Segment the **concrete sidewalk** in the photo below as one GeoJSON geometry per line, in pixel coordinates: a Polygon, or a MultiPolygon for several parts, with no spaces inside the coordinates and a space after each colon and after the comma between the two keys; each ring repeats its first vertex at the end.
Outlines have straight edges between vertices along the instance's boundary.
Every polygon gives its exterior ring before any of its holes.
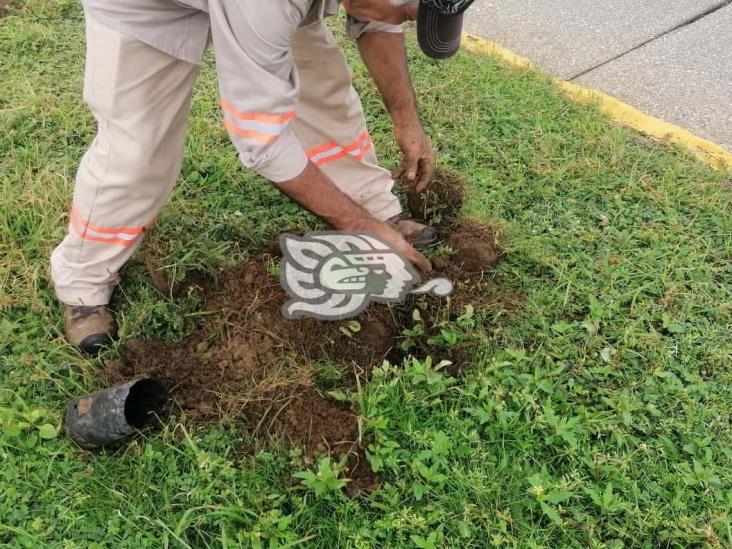
{"type": "Polygon", "coordinates": [[[604,91],[647,113],[683,127],[732,151],[732,0],[587,0],[580,2],[576,0],[477,0],[466,16],[465,30],[495,42],[531,59],[541,67],[561,78],[604,91]]]}

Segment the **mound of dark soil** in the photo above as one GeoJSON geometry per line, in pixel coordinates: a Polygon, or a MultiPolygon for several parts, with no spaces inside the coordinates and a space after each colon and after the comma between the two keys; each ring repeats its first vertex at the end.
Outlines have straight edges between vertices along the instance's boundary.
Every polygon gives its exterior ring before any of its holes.
{"type": "Polygon", "coordinates": [[[446,257],[441,257],[433,259],[433,266],[436,272],[460,279],[486,271],[497,264],[503,255],[503,250],[499,247],[496,233],[491,227],[466,220],[460,220],[455,223],[451,232],[444,237],[444,242],[455,252],[446,257]]]}
{"type": "Polygon", "coordinates": [[[494,266],[502,258],[503,252],[499,246],[496,232],[492,227],[462,218],[458,218],[465,196],[466,185],[459,175],[443,169],[437,169],[432,182],[424,193],[409,193],[407,203],[413,218],[436,227],[442,241],[456,251],[452,255],[434,260],[433,265],[437,273],[450,277],[463,278],[467,275],[477,274],[494,266]]]}
{"type": "Polygon", "coordinates": [[[422,193],[412,192],[408,194],[407,206],[414,217],[428,222],[445,233],[450,231],[452,222],[459,215],[465,195],[466,185],[459,175],[438,167],[426,191],[422,193]]]}
{"type": "Polygon", "coordinates": [[[176,398],[177,404],[191,416],[215,414],[225,416],[236,415],[249,401],[259,399],[264,393],[270,400],[280,387],[310,387],[313,371],[319,361],[333,361],[344,365],[355,375],[367,375],[373,365],[378,364],[389,354],[400,331],[388,307],[371,307],[355,319],[359,329],[355,331],[352,322],[323,322],[308,318],[287,321],[279,310],[287,298],[277,279],[265,271],[267,256],[257,256],[245,265],[223,274],[216,283],[204,283],[205,307],[209,319],[190,336],[179,342],[132,340],[123,345],[121,358],[109,364],[101,373],[106,383],[114,383],[141,376],[150,376],[164,381],[176,398]]]}
{"type": "Polygon", "coordinates": [[[109,363],[99,374],[104,382],[110,385],[141,377],[152,377],[164,383],[174,397],[177,407],[194,420],[213,421],[237,419],[251,432],[278,436],[288,442],[302,447],[308,459],[328,452],[336,457],[348,455],[350,483],[349,490],[357,492],[378,484],[366,463],[363,447],[358,438],[357,415],[349,406],[334,402],[321,394],[314,385],[315,371],[320,360],[341,363],[346,375],[345,383],[355,383],[355,376],[365,376],[389,354],[400,331],[388,307],[371,307],[357,318],[357,332],[352,322],[323,322],[313,319],[286,320],[279,311],[287,297],[277,279],[266,272],[267,256],[257,256],[245,265],[225,273],[215,282],[204,282],[205,310],[211,316],[193,334],[179,342],[132,340],[123,345],[120,359],[109,363]]]}
{"type": "MultiPolygon", "coordinates": [[[[99,371],[101,379],[110,385],[141,377],[152,377],[166,384],[180,410],[196,421],[238,420],[249,432],[265,436],[274,435],[292,445],[303,447],[305,458],[311,461],[320,455],[347,456],[350,493],[372,489],[379,484],[365,458],[363,441],[359,437],[357,412],[349,406],[328,398],[316,387],[317,370],[324,364],[336,364],[342,373],[339,384],[353,386],[386,358],[399,363],[403,355],[399,344],[403,328],[411,326],[411,310],[421,309],[428,321],[451,307],[459,316],[469,302],[479,306],[486,302],[488,280],[482,274],[502,256],[492,229],[463,220],[454,221],[463,197],[463,186],[458,178],[441,176],[432,186],[433,197],[410,198],[411,207],[422,207],[423,218],[439,227],[453,254],[435,261],[435,276],[448,276],[455,284],[455,293],[447,299],[414,295],[400,307],[373,304],[353,321],[327,322],[306,318],[288,321],[279,312],[287,297],[277,278],[266,271],[277,251],[270,248],[244,265],[222,273],[215,281],[194,275],[191,280],[204,293],[206,321],[188,337],[178,342],[134,340],[124,343],[120,358],[99,371]]],[[[156,287],[167,294],[178,292],[182,286],[170,284],[159,261],[150,256],[145,260],[156,287]]],[[[470,348],[458,347],[451,358],[461,365],[470,361],[470,348]]],[[[427,348],[416,348],[413,352],[428,352],[427,348]]]]}
{"type": "MultiPolygon", "coordinates": [[[[421,194],[409,193],[408,205],[414,218],[437,228],[441,240],[453,251],[450,255],[432,258],[434,271],[429,277],[443,276],[451,280],[455,286],[455,290],[450,297],[450,303],[454,311],[459,314],[463,311],[466,305],[471,304],[477,308],[500,306],[514,308],[514,299],[496,295],[492,288],[492,279],[485,274],[500,261],[504,254],[499,244],[498,235],[493,227],[471,220],[459,217],[465,195],[466,185],[460,176],[444,169],[435,170],[435,175],[426,192],[421,194]]],[[[424,304],[428,311],[434,309],[436,303],[424,304]]]]}

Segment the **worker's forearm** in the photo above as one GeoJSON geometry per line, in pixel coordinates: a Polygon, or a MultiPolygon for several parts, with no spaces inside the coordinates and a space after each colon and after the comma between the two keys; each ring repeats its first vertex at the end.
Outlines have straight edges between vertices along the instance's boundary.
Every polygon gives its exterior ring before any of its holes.
{"type": "Polygon", "coordinates": [[[301,174],[290,180],[275,184],[277,188],[291,199],[325,221],[334,228],[341,230],[357,231],[363,228],[371,218],[366,210],[354,202],[335,186],[333,182],[319,169],[309,162],[301,174]]]}
{"type": "Polygon", "coordinates": [[[432,269],[430,262],[410,245],[399,232],[389,224],[377,220],[338,189],[333,182],[314,165],[309,162],[301,174],[290,180],[275,184],[275,186],[290,198],[316,215],[338,230],[371,234],[392,246],[423,271],[428,272],[432,269]]]}
{"type": "Polygon", "coordinates": [[[411,81],[407,64],[404,35],[400,33],[374,32],[366,32],[358,40],[359,51],[377,86],[395,125],[407,125],[420,124],[414,91],[411,81]]]}

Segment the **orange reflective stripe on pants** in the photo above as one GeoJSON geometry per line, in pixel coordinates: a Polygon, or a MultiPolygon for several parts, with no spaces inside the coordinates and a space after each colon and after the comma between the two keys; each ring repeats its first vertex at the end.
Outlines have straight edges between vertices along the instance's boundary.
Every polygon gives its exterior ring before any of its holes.
{"type": "Polygon", "coordinates": [[[319,145],[307,151],[307,156],[309,160],[319,167],[331,162],[350,156],[356,160],[361,160],[367,151],[371,148],[372,144],[367,131],[364,131],[354,143],[345,146],[341,146],[332,141],[319,145]]]}
{"type": "Polygon", "coordinates": [[[236,110],[228,101],[221,99],[221,106],[224,116],[224,124],[227,129],[242,137],[252,138],[265,143],[269,143],[275,140],[287,127],[288,122],[295,118],[295,112],[290,112],[278,114],[274,113],[241,112],[236,110]]]}
{"type": "Polygon", "coordinates": [[[69,228],[76,236],[82,239],[97,242],[116,245],[129,246],[133,244],[139,235],[143,234],[145,227],[106,227],[92,223],[79,214],[76,207],[72,206],[70,213],[70,217],[69,228]]]}

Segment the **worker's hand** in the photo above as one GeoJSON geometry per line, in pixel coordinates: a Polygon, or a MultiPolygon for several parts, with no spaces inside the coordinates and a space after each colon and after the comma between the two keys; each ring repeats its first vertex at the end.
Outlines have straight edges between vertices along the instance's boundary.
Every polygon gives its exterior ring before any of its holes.
{"type": "Polygon", "coordinates": [[[418,251],[405,240],[402,234],[385,223],[370,218],[362,220],[357,227],[346,229],[356,232],[363,232],[370,233],[390,244],[398,251],[423,272],[428,274],[432,269],[432,264],[425,256],[418,251]]]}
{"type": "Polygon", "coordinates": [[[396,124],[394,130],[396,140],[403,156],[403,160],[401,164],[393,174],[394,179],[400,182],[418,193],[425,190],[432,179],[434,172],[434,155],[430,141],[420,124],[404,125],[396,124]]]}

